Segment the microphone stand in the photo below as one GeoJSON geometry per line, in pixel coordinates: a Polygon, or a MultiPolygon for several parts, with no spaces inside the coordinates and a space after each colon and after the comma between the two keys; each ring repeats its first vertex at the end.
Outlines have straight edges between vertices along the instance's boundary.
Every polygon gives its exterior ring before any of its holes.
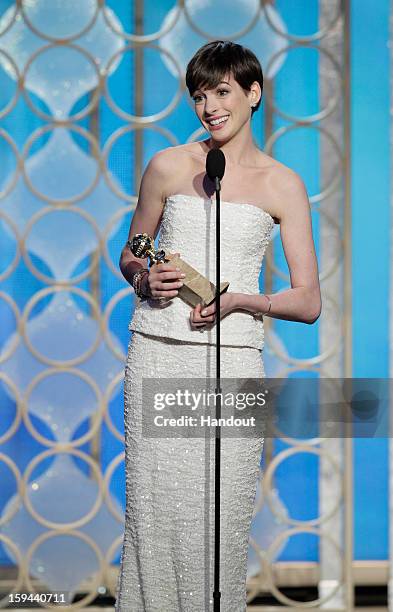
{"type": "Polygon", "coordinates": [[[216,386],[215,390],[216,396],[216,416],[217,420],[215,444],[215,529],[214,552],[214,589],[213,594],[214,612],[220,612],[220,603],[221,593],[219,589],[220,569],[220,483],[221,461],[221,427],[218,419],[221,419],[221,398],[220,375],[220,289],[220,191],[221,187],[219,178],[215,176],[216,204],[216,292],[215,296],[216,312],[216,386]]]}

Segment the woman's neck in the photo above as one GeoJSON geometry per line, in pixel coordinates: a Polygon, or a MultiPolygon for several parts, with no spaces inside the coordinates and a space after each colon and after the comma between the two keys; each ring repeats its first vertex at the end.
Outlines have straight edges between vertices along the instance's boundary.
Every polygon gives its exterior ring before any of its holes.
{"type": "Polygon", "coordinates": [[[227,168],[228,167],[249,166],[250,167],[258,165],[257,160],[259,153],[258,149],[253,142],[249,145],[239,148],[239,146],[231,141],[221,145],[210,138],[205,141],[203,141],[206,146],[206,153],[213,148],[220,148],[225,156],[227,168]]]}

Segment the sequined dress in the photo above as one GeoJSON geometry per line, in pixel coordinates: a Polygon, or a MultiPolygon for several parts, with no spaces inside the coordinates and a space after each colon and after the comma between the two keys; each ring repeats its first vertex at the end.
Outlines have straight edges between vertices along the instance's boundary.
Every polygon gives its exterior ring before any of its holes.
{"type": "MultiPolygon", "coordinates": [[[[129,342],[124,387],[126,494],[125,526],[120,569],[116,591],[115,612],[213,612],[214,540],[214,476],[215,428],[206,427],[203,435],[196,437],[148,437],[142,431],[150,404],[142,402],[142,378],[153,380],[160,390],[159,379],[205,379],[209,390],[214,390],[216,369],[215,356],[215,326],[209,331],[192,330],[189,321],[190,305],[177,297],[163,304],[154,300],[138,301],[129,328],[133,333],[129,342]]],[[[222,612],[244,612],[246,608],[247,553],[264,437],[255,435],[250,437],[223,437],[221,441],[220,584],[222,612]]],[[[264,254],[275,223],[270,215],[255,205],[221,201],[221,279],[230,282],[230,292],[259,293],[258,281],[264,254]]],[[[169,252],[179,252],[182,258],[214,282],[215,276],[215,202],[196,196],[177,194],[167,198],[161,221],[159,247],[169,252]]],[[[233,311],[221,319],[221,378],[261,378],[265,376],[262,355],[264,339],[263,320],[245,311],[233,311]]]]}

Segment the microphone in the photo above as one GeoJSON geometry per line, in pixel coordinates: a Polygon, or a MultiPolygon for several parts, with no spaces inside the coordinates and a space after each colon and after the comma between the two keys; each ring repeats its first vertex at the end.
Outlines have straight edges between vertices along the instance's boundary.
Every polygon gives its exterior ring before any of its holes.
{"type": "MultiPolygon", "coordinates": [[[[216,317],[216,390],[219,400],[216,406],[216,413],[217,423],[220,423],[221,413],[221,390],[220,381],[221,377],[220,368],[220,297],[222,285],[220,281],[220,183],[225,171],[225,154],[218,148],[213,148],[208,151],[206,159],[206,172],[209,178],[215,183],[216,197],[216,282],[215,291],[216,317]]],[[[219,589],[220,557],[220,494],[221,452],[221,440],[220,425],[216,425],[215,448],[215,476],[214,481],[215,487],[214,546],[214,590],[213,595],[215,612],[220,612],[220,601],[221,593],[219,589]]]]}
{"type": "Polygon", "coordinates": [[[206,161],[206,172],[210,179],[215,183],[216,189],[218,192],[221,188],[220,181],[224,175],[225,171],[225,156],[221,149],[217,148],[214,148],[209,150],[207,154],[206,161]]]}

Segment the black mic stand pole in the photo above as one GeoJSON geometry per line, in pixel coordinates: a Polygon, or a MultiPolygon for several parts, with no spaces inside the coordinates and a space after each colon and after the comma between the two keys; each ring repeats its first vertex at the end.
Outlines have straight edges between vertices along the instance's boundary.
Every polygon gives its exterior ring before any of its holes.
{"type": "Polygon", "coordinates": [[[215,390],[216,396],[216,416],[217,420],[215,444],[215,530],[214,553],[214,589],[213,594],[214,608],[214,612],[220,612],[220,603],[221,593],[219,589],[220,567],[220,483],[221,461],[221,428],[218,421],[221,417],[221,398],[220,375],[220,191],[221,187],[219,178],[215,176],[216,202],[216,293],[215,297],[216,311],[216,386],[215,390]]]}

